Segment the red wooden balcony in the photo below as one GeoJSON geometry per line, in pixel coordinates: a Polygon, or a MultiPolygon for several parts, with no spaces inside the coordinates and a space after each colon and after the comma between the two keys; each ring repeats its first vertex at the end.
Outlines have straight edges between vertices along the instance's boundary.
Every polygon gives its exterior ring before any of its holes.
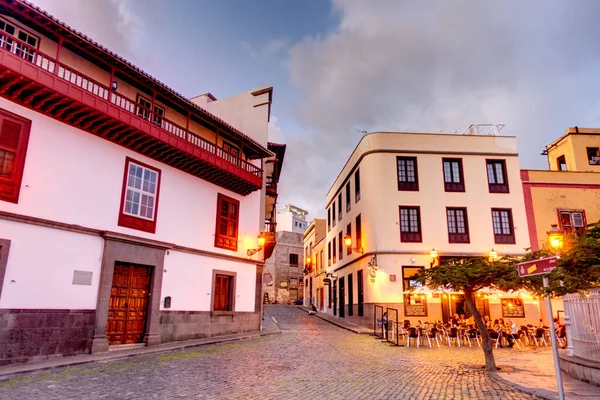
{"type": "Polygon", "coordinates": [[[262,169],[238,157],[226,152],[212,143],[154,112],[150,108],[124,96],[2,31],[0,35],[0,95],[14,102],[128,148],[237,193],[245,195],[262,188],[262,169]]]}

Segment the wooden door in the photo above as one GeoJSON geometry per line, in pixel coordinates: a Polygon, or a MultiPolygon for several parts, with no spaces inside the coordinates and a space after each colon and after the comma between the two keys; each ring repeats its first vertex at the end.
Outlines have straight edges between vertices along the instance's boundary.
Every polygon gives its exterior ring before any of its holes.
{"type": "Polygon", "coordinates": [[[150,268],[124,264],[116,264],[114,269],[113,278],[106,331],[107,338],[110,344],[126,344],[139,343],[143,341],[145,331],[150,285],[150,268]]]}
{"type": "Polygon", "coordinates": [[[364,311],[363,307],[364,301],[363,277],[363,271],[362,269],[358,271],[357,276],[357,283],[358,283],[357,287],[358,291],[358,316],[364,316],[364,311]]]}
{"type": "Polygon", "coordinates": [[[338,311],[340,319],[345,317],[345,281],[343,277],[339,279],[339,309],[338,311]]]}

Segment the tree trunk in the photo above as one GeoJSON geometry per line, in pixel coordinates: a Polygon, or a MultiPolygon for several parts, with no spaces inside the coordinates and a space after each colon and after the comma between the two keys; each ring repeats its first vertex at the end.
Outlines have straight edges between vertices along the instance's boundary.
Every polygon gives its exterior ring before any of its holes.
{"type": "Polygon", "coordinates": [[[485,367],[486,371],[496,371],[497,369],[494,357],[493,350],[492,341],[484,322],[483,318],[476,307],[474,299],[474,294],[472,290],[466,289],[464,291],[465,302],[474,319],[476,325],[480,333],[482,341],[482,347],[485,357],[485,367]]]}

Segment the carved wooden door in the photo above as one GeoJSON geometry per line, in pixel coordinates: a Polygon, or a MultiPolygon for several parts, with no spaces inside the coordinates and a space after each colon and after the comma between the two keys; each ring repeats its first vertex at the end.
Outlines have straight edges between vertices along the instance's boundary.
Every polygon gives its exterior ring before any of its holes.
{"type": "Polygon", "coordinates": [[[124,264],[116,264],[114,270],[106,332],[107,338],[110,344],[124,344],[139,343],[143,341],[146,322],[150,283],[150,268],[124,264]]]}

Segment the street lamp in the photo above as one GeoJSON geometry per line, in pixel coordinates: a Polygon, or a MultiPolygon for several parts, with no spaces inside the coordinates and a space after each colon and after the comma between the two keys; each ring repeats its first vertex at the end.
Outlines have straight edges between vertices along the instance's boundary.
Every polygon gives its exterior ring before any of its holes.
{"type": "Polygon", "coordinates": [[[344,242],[347,248],[348,248],[355,252],[362,254],[364,253],[364,249],[362,247],[360,248],[353,248],[352,245],[352,239],[350,235],[348,234],[347,233],[344,237],[344,242]]]}
{"type": "Polygon", "coordinates": [[[550,245],[554,250],[558,256],[560,252],[564,245],[564,231],[563,231],[557,227],[557,224],[552,224],[551,229],[547,232],[550,245]]]}
{"type": "Polygon", "coordinates": [[[490,252],[488,254],[489,260],[490,262],[494,262],[497,258],[498,256],[496,251],[492,248],[490,252]]]}

